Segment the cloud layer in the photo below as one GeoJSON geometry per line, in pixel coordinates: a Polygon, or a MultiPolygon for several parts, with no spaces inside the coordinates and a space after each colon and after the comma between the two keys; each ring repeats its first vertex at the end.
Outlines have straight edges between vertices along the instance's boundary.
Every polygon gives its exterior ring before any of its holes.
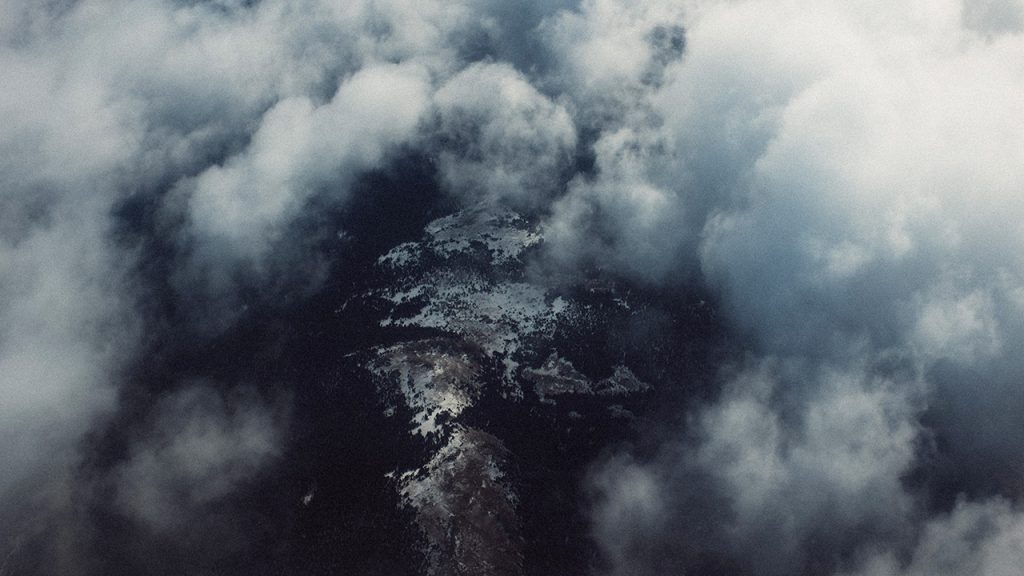
{"type": "Polygon", "coordinates": [[[429,160],[432,180],[456,204],[510,206],[542,222],[547,241],[535,268],[572,280],[597,271],[627,284],[681,295],[706,292],[718,308],[732,357],[718,369],[714,398],[687,403],[688,418],[649,455],[623,449],[594,464],[589,482],[593,532],[610,574],[1008,574],[1020,563],[1024,485],[1024,360],[1024,227],[1024,5],[1018,0],[841,1],[689,0],[584,0],[578,3],[402,2],[103,0],[36,2],[8,0],[0,12],[0,338],[0,557],[43,534],[56,566],[67,573],[90,521],[79,502],[97,489],[112,490],[117,514],[158,533],[178,531],[180,518],[202,518],[277,460],[287,444],[288,410],[244,382],[201,384],[183,376],[158,387],[131,377],[169,342],[199,345],[235,327],[263,304],[314,294],[334,262],[317,246],[342,232],[322,215],[345,210],[367,191],[361,180],[411,154],[429,160]],[[82,472],[93,439],[124,419],[140,433],[101,471],[82,472]]]}

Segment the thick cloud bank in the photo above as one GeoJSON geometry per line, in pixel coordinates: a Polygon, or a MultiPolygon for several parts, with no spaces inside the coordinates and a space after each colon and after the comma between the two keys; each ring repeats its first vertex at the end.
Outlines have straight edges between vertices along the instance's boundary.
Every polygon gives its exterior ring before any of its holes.
{"type": "MultiPolygon", "coordinates": [[[[288,397],[275,383],[146,372],[182,351],[200,347],[261,311],[317,293],[346,233],[327,221],[375,192],[363,180],[411,156],[427,159],[430,182],[457,205],[508,206],[541,221],[547,242],[532,270],[571,280],[597,271],[626,284],[681,295],[706,293],[719,311],[729,348],[710,397],[686,403],[687,417],[650,450],[617,449],[593,466],[587,484],[593,533],[607,574],[1016,574],[1024,563],[1024,168],[1024,6],[1019,0],[782,0],[585,0],[578,2],[242,0],[66,0],[0,3],[0,454],[0,573],[103,573],[89,560],[99,516],[139,527],[148,542],[189,541],[186,525],[202,526],[245,549],[238,493],[275,467],[293,425],[288,397]]],[[[677,374],[679,388],[693,387],[692,374],[677,374]]]]}
{"type": "MultiPolygon", "coordinates": [[[[703,281],[718,297],[740,349],[752,356],[723,371],[721,399],[695,410],[686,437],[651,463],[611,463],[597,472],[599,534],[614,549],[612,571],[625,574],[670,557],[685,566],[698,566],[710,549],[734,571],[762,574],[825,573],[835,570],[870,573],[1001,574],[1019,564],[1016,506],[1024,481],[1021,455],[1024,365],[1020,364],[1023,267],[1019,258],[1024,107],[1016,96],[1024,81],[1024,37],[976,16],[995,7],[944,3],[706,3],[691,6],[684,20],[688,51],[648,96],[660,119],[660,148],[642,156],[646,182],[658,183],[651,196],[671,205],[642,220],[649,227],[673,211],[676,235],[635,237],[637,225],[626,226],[615,249],[629,262],[648,255],[653,241],[678,250],[658,253],[684,268],[696,259],[703,281]],[[678,511],[668,519],[640,514],[618,499],[639,477],[661,501],[637,506],[678,511]],[[974,523],[986,526],[973,541],[962,534],[974,523]],[[641,559],[625,553],[624,539],[637,545],[641,559]],[[954,507],[948,498],[957,493],[968,501],[954,507]]],[[[590,203],[632,219],[647,197],[621,207],[622,197],[580,188],[590,203]]],[[[1020,12],[1020,6],[1007,3],[997,9],[1020,12]]]]}

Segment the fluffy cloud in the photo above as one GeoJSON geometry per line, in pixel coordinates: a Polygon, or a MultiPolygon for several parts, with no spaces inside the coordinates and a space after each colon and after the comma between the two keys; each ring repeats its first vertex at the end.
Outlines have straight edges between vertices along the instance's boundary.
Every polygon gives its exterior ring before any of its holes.
{"type": "Polygon", "coordinates": [[[269,282],[274,274],[305,277],[307,284],[315,287],[317,275],[310,258],[298,250],[310,250],[310,238],[296,240],[295,236],[305,234],[290,227],[314,197],[323,196],[325,205],[342,205],[348,199],[350,186],[358,175],[381,164],[390,152],[413,138],[427,104],[429,84],[425,68],[414,64],[367,66],[343,82],[331,100],[319,106],[303,95],[278,101],[262,117],[247,149],[222,164],[209,167],[179,190],[188,195],[187,231],[182,242],[189,261],[175,279],[181,293],[197,292],[215,305],[214,314],[224,314],[229,322],[239,304],[230,301],[242,286],[269,282]],[[288,262],[284,266],[274,261],[283,259],[288,262]]]}
{"type": "MultiPolygon", "coordinates": [[[[696,257],[706,286],[719,297],[737,344],[756,355],[782,355],[804,368],[768,386],[768,397],[730,392],[694,416],[699,439],[651,464],[654,477],[699,476],[701,487],[725,499],[712,547],[754,573],[790,573],[810,570],[829,553],[846,558],[879,537],[907,549],[906,535],[929,528],[920,522],[920,497],[902,479],[918,465],[930,469],[932,487],[949,484],[978,497],[995,492],[1016,498],[1022,471],[1014,449],[1024,438],[1012,421],[1024,406],[1017,385],[1024,371],[1013,351],[1024,343],[1019,323],[1020,247],[1021,132],[1024,110],[1015,95],[1024,85],[1017,61],[1024,42],[1012,29],[978,25],[979,6],[948,2],[887,6],[876,3],[777,3],[749,2],[691,2],[685,15],[687,51],[644,96],[660,122],[644,130],[660,146],[633,146],[637,176],[602,196],[588,190],[590,209],[556,212],[555,226],[575,241],[573,220],[595,221],[594,214],[626,224],[607,235],[610,259],[685,267],[696,257]],[[879,388],[872,368],[895,361],[912,371],[879,388]],[[941,465],[922,464],[917,458],[933,435],[941,439],[941,465]],[[642,226],[667,213],[675,228],[642,226]],[[770,544],[753,549],[740,543],[767,540],[770,544]]],[[[667,495],[665,505],[683,510],[694,498],[667,495]]],[[[598,170],[605,166],[600,147],[613,131],[598,138],[598,170]]]]}
{"type": "Polygon", "coordinates": [[[804,362],[772,360],[745,367],[727,378],[722,398],[694,414],[687,440],[666,448],[652,463],[631,463],[623,468],[621,456],[599,467],[595,475],[595,522],[597,539],[608,547],[613,573],[633,573],[636,565],[694,567],[706,553],[716,554],[741,573],[774,575],[800,573],[856,553],[865,543],[905,540],[918,513],[914,499],[904,490],[901,479],[912,467],[922,438],[918,417],[921,387],[905,380],[908,375],[816,368],[804,362]],[[640,492],[630,486],[640,481],[646,487],[640,492]]]}
{"type": "Polygon", "coordinates": [[[436,136],[442,177],[452,190],[469,201],[503,201],[533,209],[544,205],[560,188],[564,175],[570,168],[576,142],[575,127],[566,110],[540,93],[516,70],[506,64],[474,64],[450,79],[436,92],[434,103],[437,117],[436,136]]]}
{"type": "MultiPolygon", "coordinates": [[[[320,259],[310,245],[337,230],[305,229],[311,210],[343,207],[361,173],[386,166],[395,150],[418,142],[425,111],[466,104],[474,97],[447,80],[473,60],[491,53],[526,54],[531,43],[523,38],[551,8],[534,7],[514,14],[491,2],[425,2],[412,9],[404,2],[238,1],[184,2],[171,0],[47,2],[10,1],[0,6],[0,61],[6,87],[0,95],[0,367],[0,454],[5,463],[0,476],[0,555],[50,525],[78,531],[74,500],[91,485],[73,472],[82,460],[81,441],[118,419],[119,394],[150,342],[160,342],[165,329],[209,335],[229,328],[242,308],[241,291],[272,297],[290,281],[315,289],[320,259]],[[500,32],[494,15],[502,15],[518,32],[500,32]],[[448,99],[433,100],[439,85],[449,85],[448,99]],[[166,309],[177,310],[174,320],[161,317],[166,309]]],[[[572,150],[573,128],[565,113],[509,68],[497,66],[499,82],[509,82],[508,102],[521,104],[506,120],[487,118],[498,109],[479,111],[486,137],[470,145],[493,152],[502,168],[533,185],[518,156],[533,148],[534,131],[550,128],[552,136],[531,158],[547,161],[549,151],[572,150]],[[499,140],[526,130],[510,148],[499,140]]],[[[143,518],[165,503],[160,489],[144,499],[147,473],[178,453],[138,449],[124,471],[129,508],[143,518]]],[[[235,397],[205,407],[231,421],[209,439],[227,453],[236,450],[255,467],[274,461],[229,438],[256,432],[233,420],[235,397]]],[[[195,431],[191,424],[162,427],[158,435],[170,446],[191,446],[195,431]]],[[[204,482],[205,475],[182,470],[175,483],[204,482]]]]}
{"type": "Polygon", "coordinates": [[[577,12],[562,12],[547,20],[540,30],[556,56],[557,72],[550,82],[569,97],[586,142],[592,166],[583,165],[568,185],[566,194],[553,203],[548,224],[547,246],[550,258],[561,264],[576,262],[651,282],[662,282],[688,275],[695,267],[695,260],[687,255],[700,227],[685,191],[678,186],[675,155],[669,145],[653,100],[660,90],[667,67],[681,58],[686,42],[679,8],[660,2],[625,3],[598,1],[583,3],[577,12]]]}
{"type": "Polygon", "coordinates": [[[82,458],[78,443],[117,416],[118,394],[146,341],[159,338],[160,321],[148,326],[148,315],[162,304],[143,301],[163,288],[138,274],[148,241],[173,246],[167,266],[181,276],[156,280],[179,287],[177,307],[200,305],[218,327],[235,315],[233,296],[222,278],[245,264],[261,272],[271,256],[290,253],[301,271],[314,256],[297,257],[281,230],[313,194],[329,187],[342,203],[354,178],[384,161],[389,150],[410,137],[426,99],[427,67],[441,71],[449,64],[447,36],[464,21],[465,7],[431,4],[415,15],[397,5],[350,4],[344,10],[322,2],[177,2],[152,0],[136,3],[98,1],[34,3],[14,0],[0,7],[0,61],[6,86],[0,99],[0,390],[0,457],[6,462],[0,475],[1,547],[7,555],[12,543],[54,523],[68,525],[77,481],[72,471],[82,458]],[[143,225],[118,214],[124,204],[141,201],[158,215],[141,238],[123,232],[143,225]],[[374,36],[370,24],[395,27],[395,33],[374,36]],[[388,64],[415,58],[427,63],[388,64]]]}
{"type": "MultiPolygon", "coordinates": [[[[751,58],[800,70],[769,122],[768,137],[755,133],[740,138],[761,141],[757,152],[737,159],[735,173],[744,174],[742,183],[729,184],[736,204],[717,209],[704,230],[700,259],[710,285],[720,293],[735,325],[761,350],[837,360],[894,352],[914,358],[939,386],[934,410],[941,414],[949,405],[954,413],[980,403],[993,408],[993,421],[970,423],[959,415],[944,433],[956,452],[984,451],[988,458],[1020,471],[1015,458],[998,438],[1021,433],[1014,427],[1004,427],[998,413],[1017,413],[1023,405],[1008,389],[1024,370],[1011,351],[1024,335],[1016,322],[1016,298],[1024,268],[1011,247],[1021,245],[1019,189],[1024,180],[1020,157],[1021,133],[1007,128],[1024,120],[1024,109],[1011,95],[1024,78],[1005,64],[1024,48],[1019,35],[985,39],[961,27],[955,4],[939,4],[929,10],[900,8],[876,25],[844,10],[810,10],[796,21],[829,17],[830,51],[797,48],[819,36],[790,33],[775,36],[778,48],[736,39],[751,58]],[[938,366],[955,366],[975,374],[969,381],[950,382],[950,372],[935,372],[938,366]],[[980,447],[974,431],[992,427],[983,434],[992,444],[980,447]],[[973,401],[956,391],[970,385],[973,401]]],[[[697,59],[700,25],[694,30],[692,58],[697,59]]],[[[720,41],[731,42],[732,31],[720,41]]]]}

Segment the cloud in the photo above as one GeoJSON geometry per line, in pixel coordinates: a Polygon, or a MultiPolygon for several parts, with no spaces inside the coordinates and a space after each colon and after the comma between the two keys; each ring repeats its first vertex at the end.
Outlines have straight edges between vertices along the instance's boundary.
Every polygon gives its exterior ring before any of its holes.
{"type": "MultiPolygon", "coordinates": [[[[736,328],[750,337],[755,349],[837,360],[892,353],[905,354],[919,362],[938,385],[933,406],[936,413],[982,404],[992,408],[990,445],[982,447],[967,439],[991,424],[962,420],[942,430],[955,452],[983,451],[988,458],[1018,471],[1015,457],[1004,450],[999,436],[1021,438],[1019,429],[995,424],[999,413],[1017,413],[1023,406],[1005,391],[1024,369],[1009,351],[1022,335],[1016,323],[1003,321],[1017,314],[1015,298],[1023,271],[1017,258],[1003,248],[1021,244],[1020,228],[1012,223],[1021,207],[1015,191],[1024,180],[1019,164],[1020,136],[1004,129],[1024,118],[1024,109],[1008,95],[1022,80],[1019,74],[1000,72],[1009,55],[1023,48],[1019,37],[988,40],[960,27],[955,4],[941,4],[931,11],[896,9],[881,25],[867,24],[843,10],[832,12],[831,51],[804,50],[805,57],[783,58],[798,51],[795,46],[776,49],[741,40],[750,57],[813,70],[781,103],[760,151],[740,159],[734,172],[746,174],[743,185],[730,187],[743,201],[715,211],[703,233],[701,262],[709,284],[720,294],[736,328]],[[934,370],[944,364],[975,372],[971,381],[950,382],[934,370]],[[970,385],[973,401],[951,391],[970,385]],[[1002,410],[991,405],[995,397],[1004,403],[1002,410]]],[[[786,33],[771,42],[802,45],[815,36],[786,33]]],[[[696,60],[700,27],[692,35],[696,60]]]]}
{"type": "Polygon", "coordinates": [[[685,44],[681,6],[674,3],[653,1],[619,2],[612,0],[585,0],[577,9],[560,11],[544,21],[539,30],[552,53],[556,72],[547,81],[571,96],[577,107],[575,111],[591,128],[604,123],[615,122],[631,115],[644,105],[644,86],[658,83],[664,65],[678,58],[685,44]]]}
{"type": "MultiPolygon", "coordinates": [[[[0,96],[0,190],[0,397],[0,457],[5,463],[0,472],[0,547],[6,552],[19,531],[37,532],[50,521],[51,508],[65,506],[69,498],[69,465],[78,459],[78,440],[116,409],[116,373],[135,350],[140,326],[133,316],[135,302],[127,289],[130,279],[121,265],[132,257],[110,250],[107,210],[119,182],[121,165],[136,154],[139,145],[119,107],[107,100],[100,82],[69,70],[44,49],[12,47],[12,43],[29,40],[5,35],[0,52],[6,88],[0,96]]],[[[24,6],[24,17],[43,27],[46,20],[37,8],[24,6]]],[[[17,12],[17,2],[4,7],[17,12]]]]}
{"type": "Polygon", "coordinates": [[[170,375],[128,411],[126,393],[146,386],[127,376],[153,353],[164,358],[188,334],[197,346],[230,330],[252,304],[315,291],[329,263],[316,242],[339,232],[319,212],[345,209],[370,172],[386,170],[402,154],[432,159],[437,183],[458,205],[509,204],[541,222],[547,236],[537,268],[574,281],[596,270],[631,286],[679,295],[705,294],[717,309],[729,357],[712,386],[719,393],[686,403],[689,419],[650,456],[622,450],[595,464],[589,482],[594,532],[612,574],[716,570],[743,573],[995,573],[1014,564],[1024,463],[1020,460],[1024,329],[1024,227],[1024,141],[1023,6],[1019,0],[840,1],[665,0],[502,3],[482,0],[403,2],[94,0],[35,2],[13,0],[0,4],[0,119],[0,458],[0,555],[34,534],[58,532],[52,551],[90,529],[76,502],[113,477],[118,511],[157,533],[180,533],[171,509],[200,520],[278,460],[287,418],[249,393],[224,394],[170,375]],[[82,471],[88,440],[133,417],[149,426],[110,462],[82,471]]]}
{"type": "Polygon", "coordinates": [[[523,75],[507,64],[474,64],[454,76],[439,88],[434,98],[436,120],[435,135],[442,178],[451,190],[468,201],[502,201],[532,209],[542,206],[559,191],[575,151],[576,133],[572,120],[565,108],[539,93],[523,75]]]}
{"type": "Polygon", "coordinates": [[[578,11],[559,13],[545,21],[540,29],[558,64],[549,81],[568,97],[593,166],[583,164],[569,183],[565,194],[553,203],[547,223],[547,255],[560,266],[593,266],[657,284],[693,271],[695,262],[687,256],[687,242],[692,242],[700,224],[690,222],[696,216],[679,186],[672,167],[675,159],[653,105],[667,67],[681,58],[686,42],[679,7],[660,2],[621,3],[602,1],[583,2],[578,11]]]}
{"type": "Polygon", "coordinates": [[[413,139],[427,104],[429,86],[426,70],[416,64],[368,66],[344,81],[331,101],[318,106],[305,96],[287,98],[278,102],[263,115],[247,149],[222,164],[209,167],[188,183],[182,192],[188,195],[187,226],[183,241],[188,263],[174,279],[183,294],[198,293],[216,305],[215,313],[226,313],[229,320],[233,318],[230,299],[240,292],[241,286],[266,283],[278,276],[305,276],[308,286],[316,286],[317,273],[302,264],[313,259],[297,251],[302,248],[312,251],[309,237],[297,242],[295,236],[304,233],[289,226],[308,210],[309,201],[321,195],[324,205],[344,205],[350,193],[349,188],[360,174],[380,165],[398,146],[413,139]],[[287,265],[274,262],[284,259],[287,265]]]}
{"type": "MultiPolygon", "coordinates": [[[[203,3],[148,1],[132,4],[98,1],[33,3],[4,2],[0,49],[5,85],[0,101],[0,364],[0,454],[5,462],[0,478],[0,551],[6,557],[16,544],[54,531],[72,533],[82,528],[74,502],[93,480],[79,477],[83,441],[119,418],[119,399],[142,350],[160,338],[167,319],[150,317],[167,303],[148,301],[174,279],[145,277],[139,269],[155,266],[146,243],[190,247],[190,254],[219,255],[223,268],[232,267],[231,254],[263,259],[267,249],[238,244],[243,234],[266,243],[313,192],[338,174],[346,182],[382,161],[387,150],[413,130],[423,98],[421,65],[363,64],[415,52],[427,59],[436,23],[425,22],[419,31],[407,26],[376,46],[363,31],[368,16],[364,6],[341,11],[319,2],[203,3]],[[230,200],[215,206],[224,221],[199,214],[192,229],[181,226],[189,201],[182,192],[190,181],[203,183],[193,205],[202,209],[215,193],[239,194],[245,179],[273,187],[290,184],[287,190],[244,190],[261,204],[245,215],[235,202],[234,220],[228,220],[230,200]],[[259,146],[295,169],[270,182],[245,174],[259,146]],[[156,223],[151,230],[119,213],[124,204],[139,201],[155,207],[156,223]],[[299,146],[308,159],[290,155],[286,143],[299,146]]],[[[197,280],[194,286],[183,283],[175,305],[186,309],[208,298],[199,291],[222,270],[201,279],[185,253],[171,252],[165,267],[197,280]]],[[[231,316],[206,300],[210,317],[231,316]]],[[[424,17],[444,18],[437,4],[424,17]]]]}
{"type": "Polygon", "coordinates": [[[695,412],[686,439],[662,448],[663,454],[650,463],[632,462],[624,469],[620,455],[595,469],[595,535],[608,548],[613,573],[633,573],[637,564],[654,573],[663,573],[658,563],[683,569],[697,567],[702,555],[714,554],[740,573],[773,575],[803,573],[811,567],[857,553],[865,543],[905,540],[918,513],[914,498],[903,489],[902,479],[914,464],[922,434],[917,420],[921,389],[900,379],[864,371],[817,369],[801,361],[761,360],[728,377],[721,398],[695,412]],[[639,492],[631,487],[639,478],[646,487],[639,492]]]}
{"type": "MultiPolygon", "coordinates": [[[[515,13],[517,32],[499,32],[494,14],[512,15],[505,6],[487,2],[424,2],[412,9],[404,2],[236,1],[94,0],[37,2],[14,0],[0,5],[0,61],[6,86],[0,97],[0,389],[0,454],[5,462],[0,480],[0,554],[7,558],[12,549],[38,549],[55,556],[61,542],[16,545],[51,533],[87,531],[90,521],[75,504],[97,481],[82,463],[104,431],[133,416],[121,412],[139,383],[131,379],[146,354],[172,355],[183,334],[202,340],[228,330],[254,292],[267,300],[298,283],[307,291],[315,289],[324,262],[312,245],[337,229],[310,228],[317,209],[343,207],[361,174],[386,167],[395,151],[422,139],[421,118],[434,107],[435,90],[468,64],[463,58],[486,58],[468,38],[485,39],[490,51],[526,54],[530,31],[549,9],[538,5],[515,13]]],[[[174,469],[176,453],[138,447],[125,471],[127,506],[141,517],[156,517],[140,498],[156,509],[168,503],[158,484],[143,482],[156,464],[174,469]]],[[[525,93],[523,114],[540,113],[517,147],[529,150],[530,131],[553,119],[551,144],[540,153],[572,146],[572,126],[564,113],[509,68],[495,67],[513,86],[510,101],[525,93]]],[[[234,420],[240,399],[228,396],[207,412],[190,407],[196,420],[228,419],[208,440],[252,463],[246,474],[275,460],[233,439],[250,421],[234,420]]],[[[193,426],[164,424],[155,433],[169,446],[187,446],[195,437],[193,426]]],[[[134,414],[158,409],[165,393],[181,400],[172,374],[168,390],[147,391],[150,405],[130,407],[134,414]]],[[[179,469],[170,483],[205,485],[206,475],[179,469]]],[[[503,122],[482,120],[497,131],[485,147],[499,148],[503,122]]],[[[512,148],[498,152],[504,167],[520,161],[512,148]]],[[[197,509],[211,501],[202,489],[186,504],[197,509]]],[[[80,561],[83,572],[91,569],[67,547],[68,566],[80,561]]]]}
{"type": "MultiPolygon", "coordinates": [[[[117,404],[116,373],[136,347],[139,325],[131,316],[134,304],[122,294],[123,280],[103,241],[103,231],[86,220],[96,212],[68,214],[70,206],[62,206],[45,215],[53,223],[25,231],[17,242],[0,242],[0,397],[0,457],[4,462],[0,476],[0,544],[5,559],[24,542],[43,535],[60,546],[71,546],[77,535],[69,519],[77,486],[71,466],[79,461],[79,443],[83,436],[115,412],[117,404]]],[[[54,551],[53,565],[62,564],[54,551]]]]}
{"type": "MultiPolygon", "coordinates": [[[[992,493],[1018,498],[1022,470],[1010,446],[1024,439],[1012,419],[1023,407],[1013,389],[1024,369],[1010,350],[1021,346],[1016,296],[1023,270],[1012,246],[1020,246],[1020,131],[1024,110],[1014,97],[1024,78],[1009,65],[1024,46],[1019,35],[967,27],[972,11],[955,2],[886,6],[871,2],[774,4],[751,2],[690,2],[685,15],[686,53],[666,68],[662,82],[641,92],[657,122],[606,129],[595,142],[598,175],[612,173],[602,144],[641,125],[648,145],[631,146],[631,179],[621,179],[607,192],[593,182],[571,191],[553,217],[564,259],[600,260],[623,272],[663,281],[697,261],[700,282],[719,298],[735,345],[749,353],[802,366],[801,372],[772,380],[766,396],[736,394],[728,384],[721,399],[697,411],[691,426],[649,466],[651,476],[697,483],[723,500],[708,547],[751,573],[796,573],[835,568],[834,563],[879,539],[906,552],[908,535],[925,529],[928,497],[906,483],[904,477],[923,467],[931,490],[969,493],[983,508],[992,493]],[[588,255],[584,225],[606,220],[600,256],[588,255]],[[896,361],[908,369],[878,389],[876,368],[896,361]],[[741,544],[749,540],[771,542],[755,549],[741,544]],[[933,435],[941,444],[926,448],[933,435]]],[[[665,505],[691,520],[692,493],[681,487],[682,495],[666,496],[665,505]]],[[[608,544],[611,558],[620,555],[621,544],[608,544]]],[[[691,568],[700,561],[679,551],[691,568]]]]}
{"type": "Polygon", "coordinates": [[[752,564],[756,573],[777,574],[799,572],[808,560],[800,556],[813,555],[819,547],[840,555],[852,541],[897,535],[912,515],[912,502],[903,491],[900,480],[913,463],[918,432],[912,401],[906,397],[905,382],[868,380],[861,374],[825,373],[818,376],[807,399],[797,398],[790,417],[768,398],[774,391],[770,376],[759,372],[741,375],[727,386],[726,399],[700,416],[699,434],[704,438],[694,457],[697,466],[712,478],[730,504],[727,524],[728,546],[752,564]]]}
{"type": "Polygon", "coordinates": [[[963,19],[965,27],[987,34],[994,34],[1020,32],[1024,26],[1024,4],[1017,0],[970,0],[963,3],[963,19]]]}
{"type": "Polygon", "coordinates": [[[898,575],[902,576],[933,575],[939,576],[964,575],[1008,576],[1015,573],[1024,560],[1024,517],[1019,510],[1004,500],[992,500],[984,503],[971,503],[961,502],[950,512],[929,521],[909,561],[900,561],[892,552],[881,552],[870,556],[855,572],[843,572],[844,576],[865,576],[898,575]]]}
{"type": "Polygon", "coordinates": [[[628,456],[620,454],[606,462],[590,476],[588,488],[594,501],[590,512],[596,540],[602,547],[610,573],[643,575],[653,573],[661,566],[657,565],[658,552],[656,544],[661,532],[665,529],[665,517],[673,513],[664,506],[667,499],[662,481],[657,475],[658,470],[638,464],[628,456]]]}
{"type": "MultiPolygon", "coordinates": [[[[164,533],[195,529],[210,504],[226,499],[242,485],[255,479],[262,469],[282,455],[284,435],[287,431],[287,413],[283,407],[264,404],[251,390],[240,389],[224,395],[209,387],[194,384],[161,399],[156,407],[151,429],[135,440],[128,457],[114,472],[118,499],[122,511],[155,531],[164,533]]],[[[236,530],[244,532],[245,526],[236,526],[236,530]]]]}
{"type": "Polygon", "coordinates": [[[349,177],[378,164],[388,149],[410,138],[424,109],[426,92],[425,71],[417,67],[381,66],[361,70],[342,84],[330,102],[317,107],[306,97],[288,98],[280,101],[264,114],[248,148],[222,165],[212,166],[196,177],[196,188],[190,198],[190,213],[194,234],[212,236],[245,255],[256,259],[273,239],[275,229],[302,210],[302,205],[319,187],[340,185],[342,194],[347,193],[344,184],[336,179],[349,177]]]}

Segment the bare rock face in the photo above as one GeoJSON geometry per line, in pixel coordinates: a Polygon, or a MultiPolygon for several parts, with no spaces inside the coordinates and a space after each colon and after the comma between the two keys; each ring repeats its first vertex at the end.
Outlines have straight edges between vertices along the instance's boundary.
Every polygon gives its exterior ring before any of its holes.
{"type": "Polygon", "coordinates": [[[511,576],[522,574],[523,557],[514,490],[506,480],[504,471],[509,455],[501,441],[486,432],[470,428],[459,429],[451,434],[447,442],[422,469],[405,473],[400,482],[403,500],[416,511],[416,519],[427,539],[427,572],[432,575],[511,576]]]}
{"type": "Polygon", "coordinates": [[[526,368],[522,370],[522,377],[533,384],[533,389],[541,402],[554,403],[553,396],[578,394],[583,395],[617,396],[643,392],[650,389],[649,385],[639,380],[629,368],[621,365],[616,366],[613,375],[595,382],[592,381],[575,369],[571,362],[558,356],[557,352],[553,352],[539,368],[526,368]]]}

